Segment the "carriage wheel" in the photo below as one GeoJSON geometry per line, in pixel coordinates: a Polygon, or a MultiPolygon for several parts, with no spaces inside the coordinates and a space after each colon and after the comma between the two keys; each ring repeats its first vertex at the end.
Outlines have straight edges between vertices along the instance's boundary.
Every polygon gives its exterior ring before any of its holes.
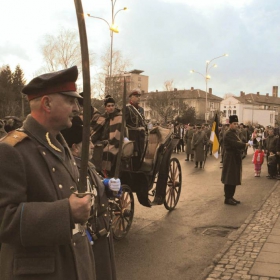
{"type": "Polygon", "coordinates": [[[181,191],[182,180],[181,167],[178,159],[173,157],[170,161],[168,178],[167,183],[166,194],[164,202],[164,205],[167,210],[173,210],[176,206],[179,200],[180,195],[181,191]]]}
{"type": "Polygon", "coordinates": [[[131,226],[133,220],[134,212],[134,197],[132,192],[130,188],[126,185],[122,185],[122,188],[123,192],[120,198],[116,199],[115,200],[113,205],[111,205],[112,221],[112,227],[113,235],[114,239],[119,240],[123,239],[127,234],[131,226]]]}

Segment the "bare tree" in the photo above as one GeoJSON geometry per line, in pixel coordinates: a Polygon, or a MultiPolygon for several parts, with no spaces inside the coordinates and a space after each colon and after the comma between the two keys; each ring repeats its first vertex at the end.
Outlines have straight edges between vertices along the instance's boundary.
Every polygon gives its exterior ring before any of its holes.
{"type": "MultiPolygon", "coordinates": [[[[71,30],[62,28],[60,28],[57,35],[51,35],[49,34],[45,35],[45,41],[41,48],[45,64],[39,72],[43,72],[49,71],[47,72],[56,71],[68,68],[72,66],[77,65],[80,73],[82,64],[81,59],[81,55],[80,44],[78,34],[75,30],[71,30]]],[[[93,54],[90,54],[90,65],[93,61],[93,54]]]]}
{"type": "Polygon", "coordinates": [[[173,79],[171,80],[166,80],[164,83],[164,90],[167,91],[173,91],[174,90],[173,83],[173,79]]]}
{"type": "MultiPolygon", "coordinates": [[[[165,91],[161,92],[158,92],[150,93],[148,97],[148,102],[149,106],[154,113],[158,114],[159,117],[166,123],[173,120],[176,115],[178,114],[178,111],[177,104],[173,103],[176,102],[176,95],[174,92],[165,91]]],[[[157,118],[155,114],[150,117],[155,118],[157,118]]]]}
{"type": "Polygon", "coordinates": [[[110,63],[110,48],[107,48],[103,55],[101,57],[101,67],[95,76],[92,88],[93,93],[96,98],[104,98],[105,95],[113,92],[114,98],[120,96],[122,92],[120,92],[123,88],[119,81],[120,81],[119,76],[125,72],[127,68],[131,66],[131,62],[129,59],[125,59],[122,54],[120,50],[114,50],[112,56],[112,80],[110,84],[111,86],[110,91],[108,88],[108,83],[106,86],[106,78],[108,79],[109,75],[110,63]]]}

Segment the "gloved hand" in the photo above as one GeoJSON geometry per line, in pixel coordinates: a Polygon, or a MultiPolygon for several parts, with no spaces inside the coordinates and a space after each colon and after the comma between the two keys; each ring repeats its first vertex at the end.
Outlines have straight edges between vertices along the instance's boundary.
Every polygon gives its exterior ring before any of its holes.
{"type": "Polygon", "coordinates": [[[111,178],[108,183],[109,189],[113,191],[117,192],[119,191],[121,187],[121,183],[119,178],[115,179],[116,178],[111,178]]]}
{"type": "Polygon", "coordinates": [[[121,188],[121,184],[120,179],[116,178],[118,179],[113,178],[109,179],[110,178],[105,178],[103,181],[103,183],[107,189],[115,192],[119,192],[119,191],[121,188]]]}

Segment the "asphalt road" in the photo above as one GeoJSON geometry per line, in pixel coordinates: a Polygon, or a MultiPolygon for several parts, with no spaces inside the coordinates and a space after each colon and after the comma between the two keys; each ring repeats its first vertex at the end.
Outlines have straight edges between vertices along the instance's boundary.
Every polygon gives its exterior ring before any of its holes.
{"type": "Polygon", "coordinates": [[[249,148],[249,154],[243,161],[243,176],[242,185],[237,187],[235,198],[241,200],[241,204],[236,206],[224,205],[223,186],[220,180],[221,176],[220,161],[209,155],[204,169],[194,169],[194,162],[185,162],[185,153],[177,154],[173,153],[171,157],[177,157],[180,161],[182,168],[183,187],[179,203],[174,211],[168,212],[163,205],[147,208],[140,205],[135,196],[135,215],[131,229],[126,238],[115,242],[115,246],[118,280],[193,280],[201,277],[203,270],[211,264],[212,260],[225,244],[229,233],[239,228],[250,214],[258,209],[277,181],[266,179],[267,168],[265,163],[260,178],[254,178],[254,166],[251,161],[253,149],[249,148]]]}

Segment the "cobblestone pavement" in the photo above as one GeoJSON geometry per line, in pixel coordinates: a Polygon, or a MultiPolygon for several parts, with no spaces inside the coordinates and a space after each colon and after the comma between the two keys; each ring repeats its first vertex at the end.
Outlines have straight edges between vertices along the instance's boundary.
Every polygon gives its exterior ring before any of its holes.
{"type": "Polygon", "coordinates": [[[271,192],[260,208],[248,217],[243,225],[235,232],[230,235],[226,244],[223,249],[213,260],[213,264],[205,270],[199,279],[214,280],[218,279],[227,280],[233,279],[267,280],[280,280],[280,220],[279,216],[280,212],[280,183],[276,181],[275,185],[271,192]]]}

